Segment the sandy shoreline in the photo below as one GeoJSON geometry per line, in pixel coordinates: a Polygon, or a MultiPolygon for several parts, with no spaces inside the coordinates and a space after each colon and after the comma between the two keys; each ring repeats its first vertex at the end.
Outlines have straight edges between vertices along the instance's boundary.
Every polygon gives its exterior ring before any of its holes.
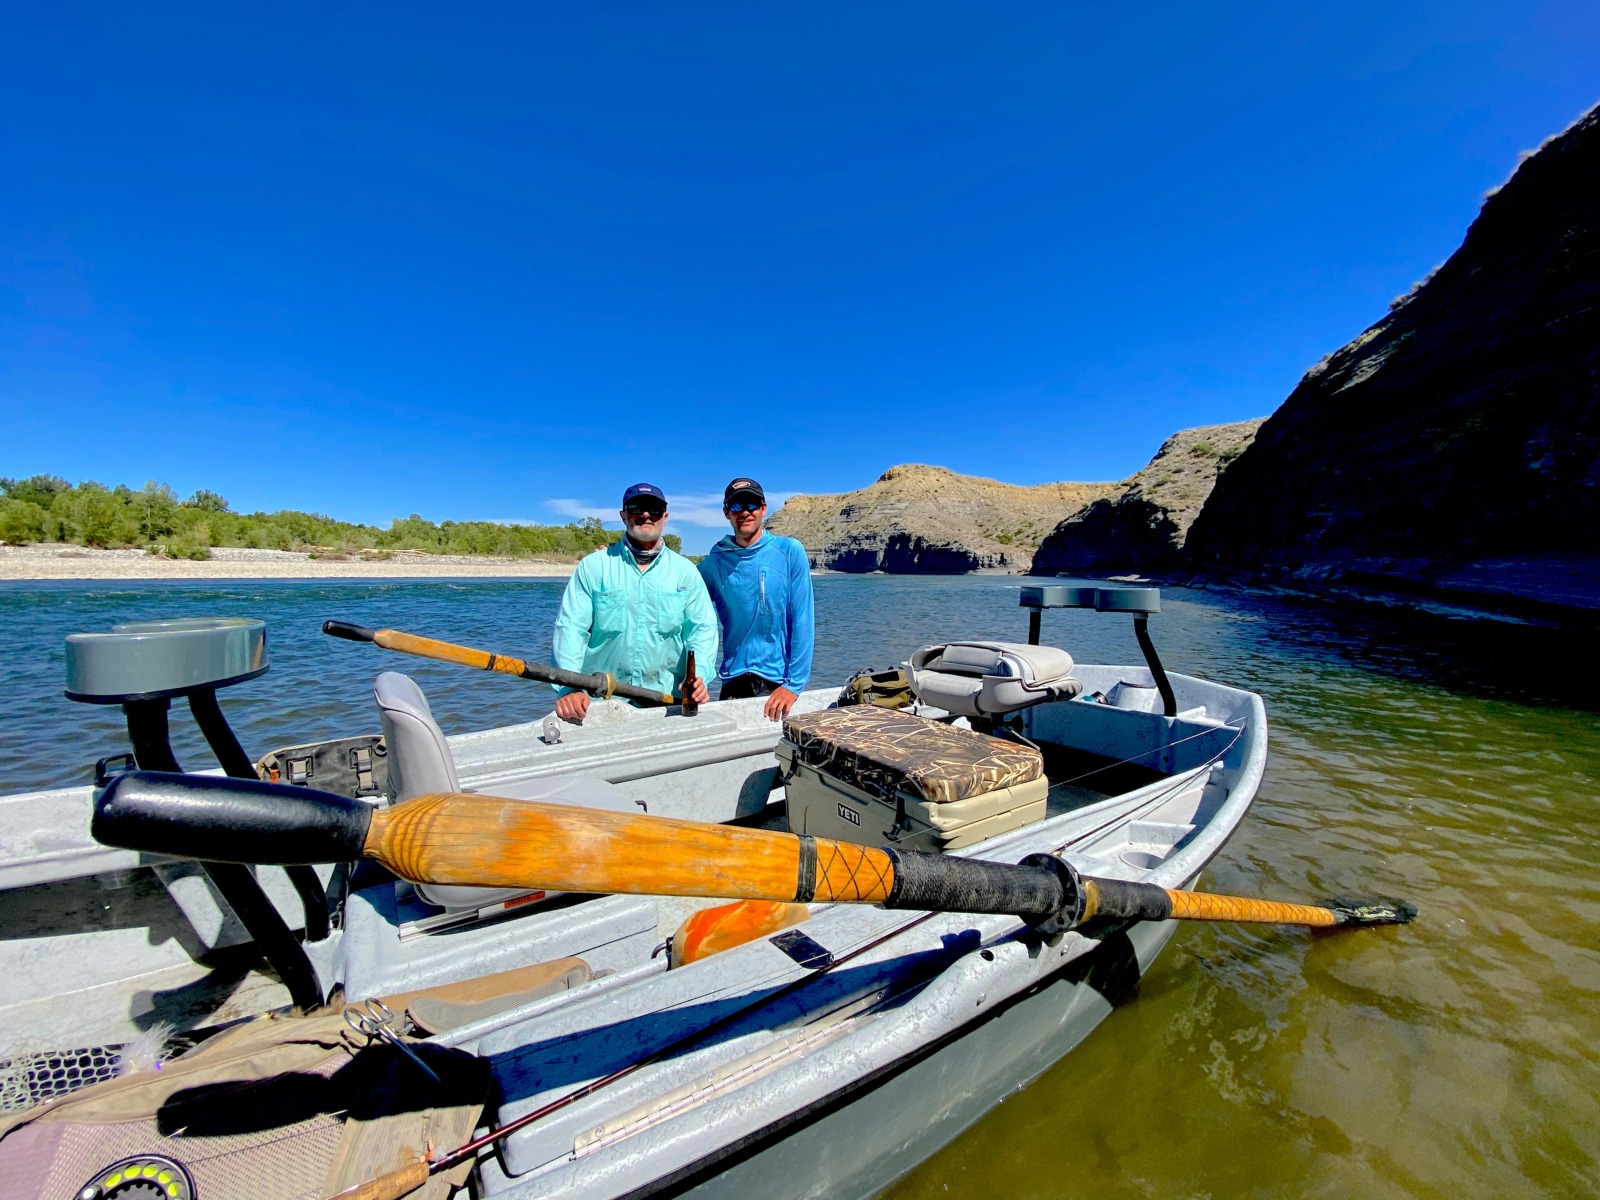
{"type": "Polygon", "coordinates": [[[370,578],[565,578],[575,567],[571,563],[475,556],[435,555],[400,550],[387,559],[312,559],[308,553],[262,549],[214,548],[210,561],[172,560],[149,555],[142,550],[101,550],[69,545],[0,546],[0,581],[47,580],[145,580],[290,578],[301,579],[370,578]]]}

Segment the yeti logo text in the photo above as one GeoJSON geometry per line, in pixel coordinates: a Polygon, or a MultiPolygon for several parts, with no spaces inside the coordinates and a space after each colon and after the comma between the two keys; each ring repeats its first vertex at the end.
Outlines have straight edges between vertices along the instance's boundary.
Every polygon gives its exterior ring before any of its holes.
{"type": "Polygon", "coordinates": [[[859,827],[861,824],[861,817],[851,808],[843,803],[837,805],[838,812],[841,818],[859,827]]]}

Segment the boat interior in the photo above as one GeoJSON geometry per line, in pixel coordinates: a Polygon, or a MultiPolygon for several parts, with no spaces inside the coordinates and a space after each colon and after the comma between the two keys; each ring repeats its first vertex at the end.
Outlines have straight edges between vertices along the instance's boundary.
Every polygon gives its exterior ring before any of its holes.
{"type": "MultiPolygon", "coordinates": [[[[390,805],[426,793],[463,791],[559,805],[805,833],[1016,862],[1027,833],[1047,822],[1052,839],[1105,875],[1143,879],[1187,847],[1261,753],[1252,729],[1260,703],[1251,693],[1164,672],[1150,649],[1145,667],[1089,666],[1037,641],[1037,615],[1030,643],[955,642],[915,651],[893,705],[844,704],[834,688],[806,691],[783,728],[763,717],[761,698],[704,704],[697,715],[597,702],[582,725],[546,720],[447,738],[417,683],[401,672],[381,672],[374,683],[376,733],[247,758],[225,724],[215,692],[266,670],[256,622],[192,624],[186,681],[176,689],[145,661],[154,629],[127,626],[80,650],[68,694],[124,705],[134,750],[124,763],[101,762],[102,780],[122,767],[163,770],[169,702],[182,694],[227,773],[289,782],[390,805]],[[885,752],[886,740],[937,727],[940,763],[885,752]]],[[[58,831],[11,848],[0,868],[0,1029],[0,1110],[21,1108],[95,1078],[121,1045],[152,1029],[192,1040],[263,1010],[383,996],[414,1032],[475,1049],[515,1022],[662,972],[690,969],[726,944],[772,934],[828,906],[738,909],[724,901],[639,894],[585,895],[416,884],[371,863],[260,869],[172,860],[94,845],[86,836],[90,788],[0,798],[3,817],[58,831]]],[[[803,967],[807,937],[784,951],[803,967]]]]}

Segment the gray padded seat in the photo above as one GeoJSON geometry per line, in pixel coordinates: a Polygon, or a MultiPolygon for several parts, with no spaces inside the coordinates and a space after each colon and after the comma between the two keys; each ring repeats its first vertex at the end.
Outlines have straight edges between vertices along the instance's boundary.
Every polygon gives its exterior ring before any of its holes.
{"type": "MultiPolygon", "coordinates": [[[[396,671],[379,674],[373,686],[388,750],[388,798],[391,803],[434,792],[462,791],[446,738],[433,718],[426,698],[413,679],[396,671]]],[[[638,814],[639,809],[623,798],[612,783],[594,778],[554,777],[531,780],[496,791],[511,798],[638,814]]],[[[417,883],[416,890],[427,902],[448,909],[479,908],[525,894],[528,889],[483,888],[417,883]]]]}
{"type": "Polygon", "coordinates": [[[971,641],[930,646],[917,651],[910,660],[912,690],[921,702],[969,717],[996,717],[1050,700],[1069,699],[1081,693],[1082,683],[1072,676],[1073,660],[1067,652],[1055,647],[1017,643],[971,641]]]}

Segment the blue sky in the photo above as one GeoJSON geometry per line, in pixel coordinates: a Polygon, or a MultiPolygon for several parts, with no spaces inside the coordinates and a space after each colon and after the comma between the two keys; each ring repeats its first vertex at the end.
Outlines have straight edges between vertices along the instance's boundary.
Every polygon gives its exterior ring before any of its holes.
{"type": "Polygon", "coordinates": [[[1425,3],[1070,5],[1066,4],[313,6],[9,4],[0,17],[0,473],[214,488],[243,510],[295,507],[379,524],[393,517],[556,520],[615,511],[623,485],[649,478],[674,498],[675,529],[700,550],[717,534],[721,485],[749,472],[776,494],[861,488],[893,463],[922,461],[1017,483],[1125,478],[1175,429],[1271,413],[1309,365],[1382,316],[1388,301],[1453,252],[1483,198],[1529,150],[1600,99],[1600,4],[1425,3]]]}

